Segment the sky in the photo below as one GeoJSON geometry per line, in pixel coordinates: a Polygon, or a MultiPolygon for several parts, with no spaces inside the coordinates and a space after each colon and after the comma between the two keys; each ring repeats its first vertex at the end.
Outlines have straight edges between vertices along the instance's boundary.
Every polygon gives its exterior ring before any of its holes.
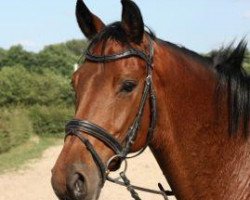
{"type": "MultiPolygon", "coordinates": [[[[198,52],[205,53],[211,50],[227,44],[234,40],[238,41],[245,36],[250,48],[250,0],[153,0],[135,0],[141,10],[145,24],[149,26],[156,34],[160,38],[178,44],[185,46],[190,49],[198,52]]],[[[30,51],[39,51],[46,45],[62,42],[72,39],[83,39],[84,37],[80,31],[76,22],[75,15],[75,0],[13,0],[9,1],[5,0],[1,0],[0,5],[0,47],[6,49],[15,44],[22,44],[24,48],[30,51]]],[[[107,24],[117,21],[121,19],[121,7],[120,0],[85,0],[85,2],[91,10],[103,20],[107,24]]]]}

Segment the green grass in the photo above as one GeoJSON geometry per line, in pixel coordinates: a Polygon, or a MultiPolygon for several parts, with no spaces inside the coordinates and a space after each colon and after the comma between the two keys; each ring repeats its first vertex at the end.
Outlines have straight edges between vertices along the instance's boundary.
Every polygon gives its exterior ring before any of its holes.
{"type": "Polygon", "coordinates": [[[41,157],[42,154],[44,150],[45,150],[49,147],[58,144],[60,144],[60,141],[58,137],[39,137],[35,136],[30,139],[30,140],[23,144],[17,147],[13,148],[9,151],[0,155],[0,174],[2,174],[10,171],[14,171],[19,169],[27,164],[29,160],[41,157]]]}

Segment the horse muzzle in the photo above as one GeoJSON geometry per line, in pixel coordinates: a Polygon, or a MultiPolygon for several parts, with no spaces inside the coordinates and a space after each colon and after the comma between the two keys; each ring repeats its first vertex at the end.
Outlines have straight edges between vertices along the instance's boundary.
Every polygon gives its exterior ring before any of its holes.
{"type": "Polygon", "coordinates": [[[73,166],[74,170],[69,170],[66,177],[62,177],[62,173],[60,173],[60,170],[54,168],[52,171],[52,176],[51,183],[54,191],[57,196],[60,200],[97,200],[99,196],[101,188],[100,180],[98,175],[94,175],[94,172],[86,174],[85,173],[85,169],[81,168],[79,168],[79,165],[75,165],[78,167],[74,167],[73,166]]]}

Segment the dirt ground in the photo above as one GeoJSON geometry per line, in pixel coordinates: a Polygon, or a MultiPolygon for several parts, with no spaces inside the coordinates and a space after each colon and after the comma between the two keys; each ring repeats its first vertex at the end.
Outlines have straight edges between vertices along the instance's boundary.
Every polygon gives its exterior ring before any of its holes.
{"type": "MultiPolygon", "coordinates": [[[[33,160],[25,169],[17,172],[13,172],[5,174],[0,176],[0,200],[57,200],[54,194],[50,184],[50,179],[51,175],[50,171],[62,147],[61,146],[57,146],[48,149],[44,153],[41,159],[37,160],[33,160]]],[[[145,186],[151,188],[157,189],[157,183],[160,182],[165,186],[167,186],[167,184],[163,177],[162,173],[159,168],[150,151],[148,149],[143,155],[130,161],[129,164],[128,175],[132,182],[133,183],[141,186],[145,186]]],[[[107,182],[101,194],[100,200],[127,200],[132,199],[126,189],[107,182]]],[[[144,200],[162,200],[163,198],[158,195],[153,195],[144,193],[140,193],[140,197],[144,200]]],[[[171,198],[169,199],[173,200],[176,198],[171,198]]]]}

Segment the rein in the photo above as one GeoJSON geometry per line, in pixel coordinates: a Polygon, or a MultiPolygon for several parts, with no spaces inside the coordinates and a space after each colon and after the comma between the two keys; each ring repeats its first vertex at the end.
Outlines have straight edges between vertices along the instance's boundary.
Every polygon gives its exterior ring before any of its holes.
{"type": "Polygon", "coordinates": [[[109,132],[103,128],[93,123],[86,120],[73,119],[67,123],[65,130],[66,134],[65,138],[70,135],[73,135],[79,138],[85,145],[88,150],[91,154],[94,161],[99,169],[102,182],[101,181],[101,186],[103,186],[106,180],[126,187],[130,192],[132,197],[136,200],[141,200],[138,194],[135,190],[139,190],[142,191],[162,195],[165,200],[169,198],[166,196],[171,196],[174,194],[169,191],[165,191],[160,183],[159,185],[160,191],[153,190],[132,185],[131,184],[125,173],[125,170],[119,174],[123,182],[116,179],[111,178],[109,175],[110,172],[108,168],[110,163],[115,159],[119,158],[121,162],[125,161],[129,158],[137,157],[146,149],[152,138],[154,130],[156,126],[157,114],[157,104],[156,97],[153,85],[152,76],[152,68],[154,52],[153,43],[152,39],[149,36],[149,54],[137,49],[132,48],[123,52],[117,54],[101,56],[92,54],[91,51],[92,44],[91,43],[85,54],[85,59],[94,62],[102,63],[107,62],[111,62],[116,60],[123,59],[131,57],[138,57],[146,62],[146,66],[147,74],[143,91],[138,111],[134,120],[132,124],[128,130],[126,135],[125,144],[122,144],[115,138],[109,132]],[[140,127],[145,105],[148,97],[150,101],[150,113],[151,111],[150,120],[150,125],[148,130],[146,143],[144,147],[135,155],[131,157],[127,157],[130,151],[133,144],[134,144],[138,134],[138,131],[140,127]],[[107,146],[114,151],[115,155],[109,160],[107,164],[104,164],[102,160],[96,151],[94,147],[84,135],[82,134],[83,132],[96,138],[101,141],[107,146]]]}

